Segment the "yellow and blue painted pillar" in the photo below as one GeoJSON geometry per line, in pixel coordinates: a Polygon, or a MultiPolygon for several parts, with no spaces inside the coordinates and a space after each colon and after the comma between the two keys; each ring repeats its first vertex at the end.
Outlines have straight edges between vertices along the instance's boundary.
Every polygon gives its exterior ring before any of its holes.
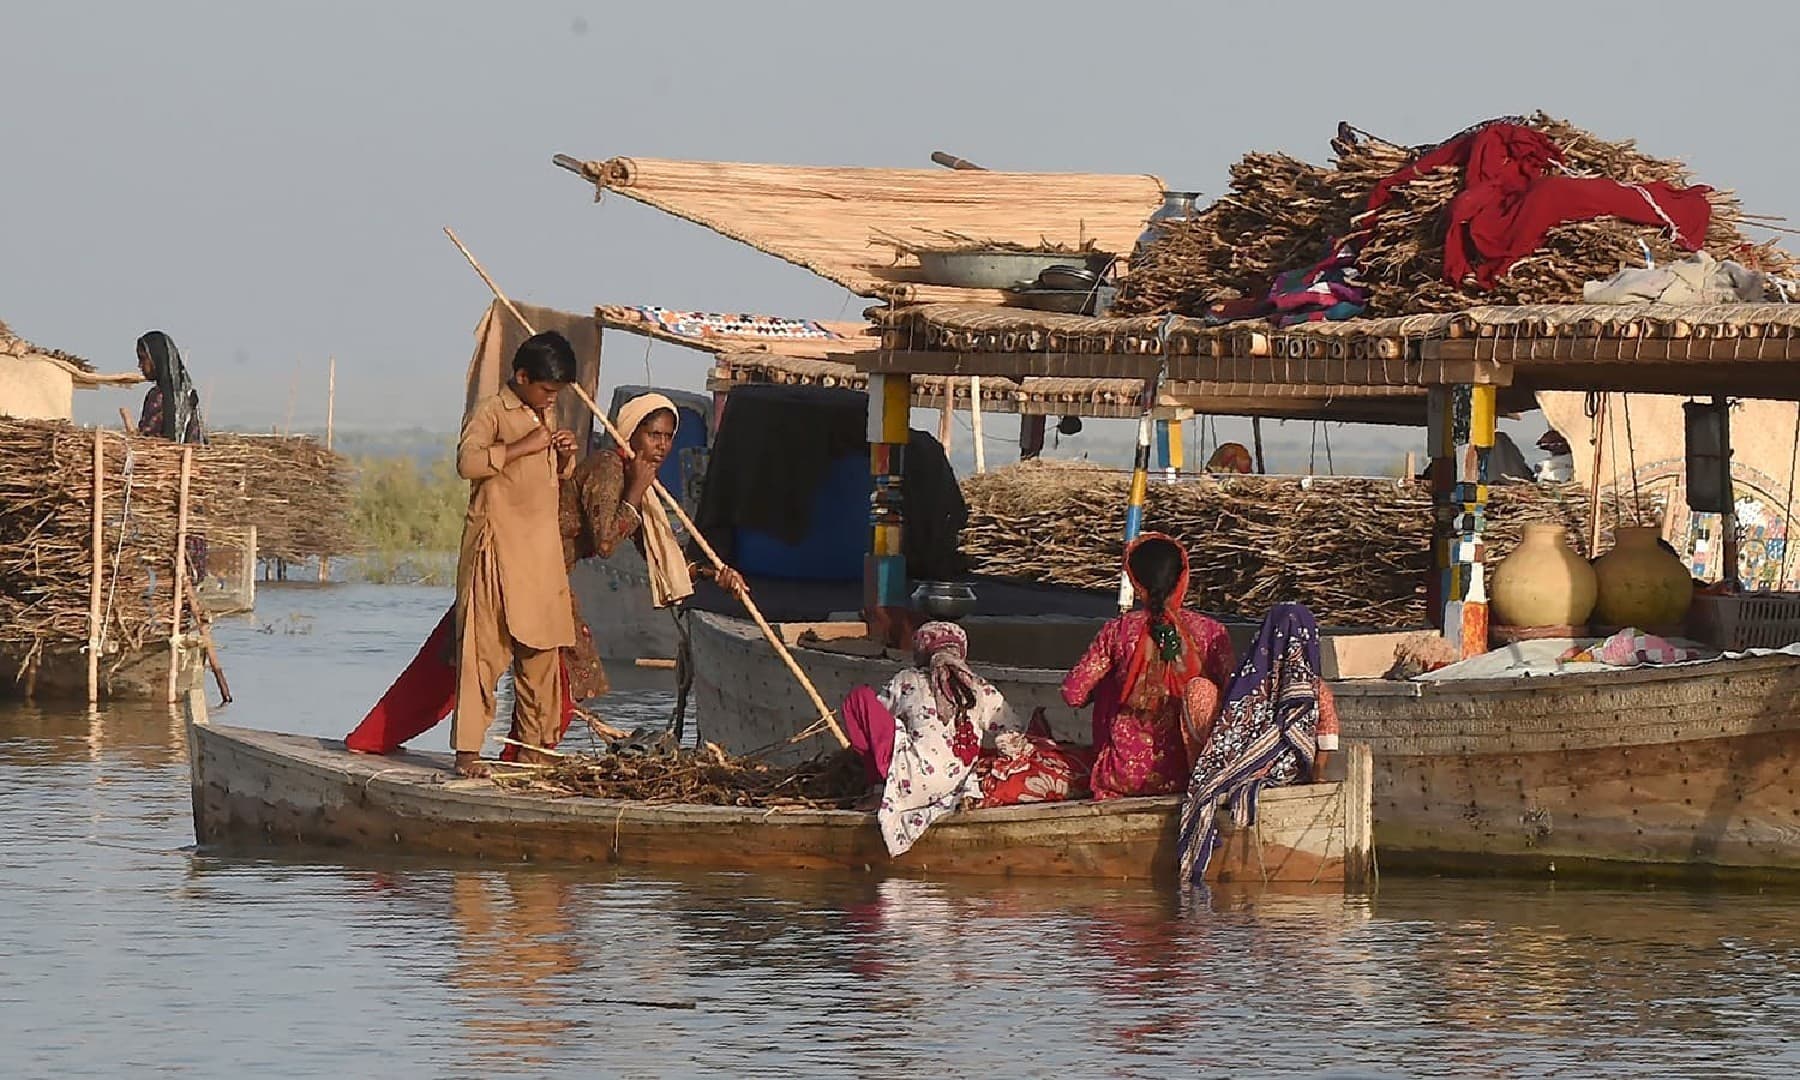
{"type": "Polygon", "coordinates": [[[1181,420],[1160,419],[1155,421],[1155,447],[1157,468],[1162,471],[1170,482],[1174,482],[1184,467],[1183,434],[1181,420]]]}
{"type": "Polygon", "coordinates": [[[870,637],[901,646],[910,630],[910,600],[902,540],[904,513],[903,487],[904,457],[909,435],[911,389],[908,375],[871,374],[868,384],[868,437],[873,488],[871,499],[870,544],[865,560],[864,609],[870,637]]]}
{"type": "Polygon", "coordinates": [[[1496,432],[1496,391],[1492,385],[1459,385],[1430,389],[1429,441],[1432,458],[1431,479],[1434,512],[1433,567],[1427,598],[1433,620],[1440,625],[1447,640],[1466,659],[1488,649],[1488,603],[1485,588],[1485,512],[1488,495],[1489,458],[1496,432]]]}

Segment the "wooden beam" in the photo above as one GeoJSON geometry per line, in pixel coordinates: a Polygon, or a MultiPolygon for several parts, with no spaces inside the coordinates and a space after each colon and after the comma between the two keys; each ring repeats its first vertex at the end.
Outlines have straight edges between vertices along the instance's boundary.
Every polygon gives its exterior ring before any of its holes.
{"type": "Polygon", "coordinates": [[[1496,337],[1422,341],[1420,354],[1427,359],[1447,361],[1484,359],[1488,361],[1532,367],[1552,365],[1667,363],[1755,363],[1788,364],[1800,363],[1800,338],[1621,338],[1565,337],[1503,338],[1496,337]]]}
{"type": "Polygon", "coordinates": [[[1169,376],[1171,380],[1228,382],[1265,386],[1309,386],[1426,387],[1442,385],[1510,385],[1514,376],[1509,364],[1491,359],[1457,358],[1414,361],[1376,358],[1199,356],[1176,355],[1169,359],[1169,376]]]}

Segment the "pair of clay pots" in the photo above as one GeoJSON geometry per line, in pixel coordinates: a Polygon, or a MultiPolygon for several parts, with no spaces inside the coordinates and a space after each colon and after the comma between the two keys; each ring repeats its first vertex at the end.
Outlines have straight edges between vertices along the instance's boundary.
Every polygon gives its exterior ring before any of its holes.
{"type": "Polygon", "coordinates": [[[1621,527],[1616,530],[1614,548],[1591,565],[1569,547],[1563,525],[1547,523],[1526,524],[1521,544],[1496,568],[1488,591],[1496,624],[1518,627],[1579,627],[1589,624],[1667,631],[1680,627],[1692,601],[1693,579],[1678,557],[1660,545],[1656,527],[1621,527]]]}

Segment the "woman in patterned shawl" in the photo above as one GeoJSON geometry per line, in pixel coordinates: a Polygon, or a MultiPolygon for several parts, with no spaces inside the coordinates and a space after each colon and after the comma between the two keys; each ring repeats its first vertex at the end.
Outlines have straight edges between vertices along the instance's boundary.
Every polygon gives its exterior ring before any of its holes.
{"type": "MultiPolygon", "coordinates": [[[[1318,781],[1330,752],[1337,747],[1338,723],[1331,695],[1320,674],[1320,646],[1316,620],[1305,606],[1289,603],[1275,606],[1264,620],[1255,643],[1231,681],[1209,740],[1195,762],[1183,806],[1178,843],[1181,882],[1201,882],[1218,839],[1216,814],[1221,802],[1227,803],[1239,825],[1253,824],[1257,797],[1262,787],[1318,781]]],[[[1197,695],[1189,701],[1191,709],[1210,710],[1210,702],[1197,695]]]]}
{"type": "Polygon", "coordinates": [[[934,621],[923,624],[914,634],[915,665],[898,672],[879,693],[864,685],[850,692],[841,710],[850,744],[862,756],[870,779],[880,787],[878,819],[890,856],[905,854],[934,821],[956,810],[964,799],[980,799],[982,786],[976,765],[984,743],[991,744],[999,732],[1020,730],[1023,725],[997,689],[967,666],[967,634],[952,622],[934,621]]]}
{"type": "Polygon", "coordinates": [[[1222,689],[1234,662],[1230,640],[1220,623],[1182,606],[1190,582],[1187,554],[1178,542],[1161,533],[1145,533],[1126,550],[1125,563],[1141,607],[1107,622],[1064,681],[1061,695],[1072,708],[1092,703],[1095,758],[1090,781],[1096,799],[1167,794],[1181,791],[1188,780],[1190,762],[1182,733],[1182,708],[1189,686],[1198,679],[1222,689]]]}
{"type": "MultiPolygon", "coordinates": [[[[152,384],[145,396],[138,425],[138,435],[165,438],[177,443],[204,445],[207,441],[198,395],[175,344],[164,331],[154,330],[141,336],[135,345],[140,371],[152,384]]],[[[197,585],[205,580],[208,551],[206,536],[195,531],[187,538],[187,562],[191,581],[197,585]]]]}

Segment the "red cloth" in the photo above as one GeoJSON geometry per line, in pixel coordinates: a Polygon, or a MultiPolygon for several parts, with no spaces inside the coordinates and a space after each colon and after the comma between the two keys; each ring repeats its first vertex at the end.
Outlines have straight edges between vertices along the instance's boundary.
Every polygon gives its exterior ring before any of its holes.
{"type": "Polygon", "coordinates": [[[891,763],[895,736],[896,720],[871,687],[864,685],[855,688],[847,695],[840,710],[847,738],[864,762],[867,779],[871,785],[885,780],[891,763]]]}
{"type": "Polygon", "coordinates": [[[1472,269],[1477,282],[1488,288],[1518,260],[1539,249],[1548,231],[1559,224],[1613,217],[1643,225],[1666,226],[1651,199],[1677,228],[1676,242],[1685,250],[1696,251],[1703,247],[1712,214],[1706,185],[1680,188],[1659,181],[1633,187],[1602,178],[1578,178],[1558,175],[1539,178],[1522,191],[1466,190],[1452,202],[1444,259],[1446,280],[1457,282],[1470,270],[1471,252],[1482,260],[1472,269]]]}
{"type": "Polygon", "coordinates": [[[1092,749],[1063,746],[1043,735],[1026,735],[1027,747],[1021,753],[1010,756],[984,751],[977,765],[981,794],[979,807],[989,807],[1084,799],[1090,796],[1089,777],[1093,763],[1092,749]]]}
{"type": "MultiPolygon", "coordinates": [[[[454,607],[438,623],[411,662],[356,728],[344,738],[346,747],[352,751],[380,755],[394,753],[403,743],[430,730],[449,716],[454,706],[456,681],[453,661],[454,607]]],[[[573,717],[575,704],[570,696],[565,657],[564,663],[562,724],[559,739],[565,734],[573,717]]],[[[518,748],[509,744],[501,754],[502,760],[514,760],[518,748]]]]}
{"type": "MultiPolygon", "coordinates": [[[[1679,189],[1665,183],[1642,184],[1644,191],[1603,178],[1582,179],[1550,173],[1564,159],[1561,151],[1548,137],[1530,127],[1495,122],[1447,141],[1379,182],[1369,196],[1367,211],[1378,211],[1390,200],[1392,189],[1443,165],[1464,170],[1463,190],[1450,204],[1444,258],[1444,279],[1458,284],[1471,274],[1487,289],[1519,259],[1537,250],[1549,230],[1559,224],[1610,216],[1640,224],[1666,225],[1644,194],[1648,194],[1676,226],[1680,246],[1692,252],[1703,245],[1712,213],[1705,185],[1679,189]]],[[[1376,227],[1373,215],[1363,223],[1365,231],[1376,227]]]]}

